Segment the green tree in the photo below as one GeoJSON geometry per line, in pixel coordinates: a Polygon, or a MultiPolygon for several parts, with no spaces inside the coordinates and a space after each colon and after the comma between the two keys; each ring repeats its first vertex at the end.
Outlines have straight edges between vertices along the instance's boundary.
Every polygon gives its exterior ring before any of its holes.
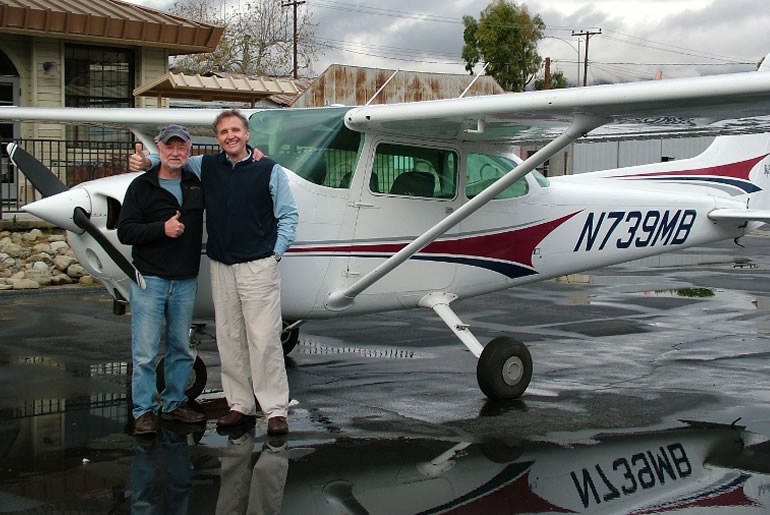
{"type": "MultiPolygon", "coordinates": [[[[177,0],[170,11],[174,14],[201,22],[224,26],[224,32],[215,52],[180,56],[171,63],[177,71],[202,74],[213,71],[233,72],[252,75],[289,76],[293,68],[293,16],[275,0],[255,0],[228,7],[217,0],[177,0]]],[[[298,40],[298,70],[303,75],[312,74],[312,63],[316,61],[321,48],[314,40],[315,25],[308,9],[300,9],[297,26],[298,40]]]]}
{"type": "MultiPolygon", "coordinates": [[[[563,72],[559,70],[555,70],[551,72],[551,80],[550,89],[568,88],[568,84],[567,80],[563,72]]],[[[533,86],[534,90],[541,90],[545,89],[545,78],[539,78],[534,81],[533,86]]]]}
{"type": "Polygon", "coordinates": [[[544,37],[545,24],[539,15],[531,17],[526,6],[519,7],[515,2],[504,0],[494,0],[480,14],[479,21],[471,16],[463,16],[464,30],[464,45],[462,55],[466,63],[466,69],[472,73],[474,66],[483,60],[487,63],[486,73],[494,77],[506,91],[522,91],[540,69],[542,59],[537,52],[537,42],[544,37]]]}

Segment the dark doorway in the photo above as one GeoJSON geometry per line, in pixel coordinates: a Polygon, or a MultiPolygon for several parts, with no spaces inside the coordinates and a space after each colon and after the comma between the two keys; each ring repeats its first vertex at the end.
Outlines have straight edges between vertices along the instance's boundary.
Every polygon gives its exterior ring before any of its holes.
{"type": "MultiPolygon", "coordinates": [[[[0,123],[0,184],[1,188],[0,197],[3,203],[9,203],[17,199],[17,184],[15,167],[11,164],[6,151],[6,143],[18,137],[18,123],[0,123]]],[[[15,67],[2,50],[0,50],[0,106],[14,106],[19,104],[19,78],[15,67]]]]}

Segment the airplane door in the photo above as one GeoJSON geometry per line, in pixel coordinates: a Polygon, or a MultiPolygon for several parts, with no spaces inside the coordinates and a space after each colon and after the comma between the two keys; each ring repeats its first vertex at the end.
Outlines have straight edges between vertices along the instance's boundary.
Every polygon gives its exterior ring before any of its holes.
{"type": "MultiPolygon", "coordinates": [[[[348,274],[354,279],[368,272],[448,215],[456,208],[457,190],[458,153],[450,149],[419,147],[408,144],[375,141],[362,156],[359,168],[364,167],[367,172],[363,176],[348,274]]],[[[439,291],[448,287],[454,278],[456,266],[448,249],[455,243],[443,241],[440,253],[431,251],[431,246],[425,249],[367,290],[366,294],[401,292],[439,291]]],[[[458,233],[454,227],[441,239],[446,241],[446,236],[458,233]]]]}

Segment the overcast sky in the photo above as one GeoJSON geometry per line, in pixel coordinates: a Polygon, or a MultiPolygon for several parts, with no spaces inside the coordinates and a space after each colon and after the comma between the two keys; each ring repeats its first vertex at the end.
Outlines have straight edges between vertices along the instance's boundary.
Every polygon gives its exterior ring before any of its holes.
{"type": "MultiPolygon", "coordinates": [[[[571,83],[582,80],[582,64],[577,66],[579,46],[581,64],[585,48],[585,38],[572,37],[572,32],[603,32],[590,37],[588,83],[650,79],[659,71],[665,78],[753,70],[760,58],[770,52],[770,11],[765,0],[592,0],[530,0],[517,5],[526,5],[531,14],[540,14],[546,25],[546,38],[538,45],[541,58],[550,57],[556,69],[562,70],[571,83]]],[[[462,58],[462,15],[471,15],[477,18],[490,0],[391,0],[387,2],[368,0],[308,0],[298,8],[311,11],[317,24],[316,37],[329,47],[312,68],[317,75],[332,63],[411,70],[465,73],[462,58]]],[[[165,11],[171,3],[167,0],[129,0],[165,11]]]]}

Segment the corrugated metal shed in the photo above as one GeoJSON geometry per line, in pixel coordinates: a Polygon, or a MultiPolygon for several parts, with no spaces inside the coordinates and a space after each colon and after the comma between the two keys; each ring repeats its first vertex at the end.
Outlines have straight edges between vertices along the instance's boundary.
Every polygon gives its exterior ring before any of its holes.
{"type": "Polygon", "coordinates": [[[116,0],[101,0],[89,2],[74,0],[0,0],[0,30],[7,34],[35,35],[86,41],[92,43],[135,44],[141,46],[161,47],[168,49],[170,54],[210,52],[215,49],[224,31],[223,27],[194,21],[153,9],[116,0]]]}
{"type": "MultiPolygon", "coordinates": [[[[381,69],[333,64],[322,73],[290,106],[295,107],[321,107],[335,104],[346,105],[364,105],[377,93],[371,104],[383,104],[454,98],[458,98],[476,77],[463,74],[449,74],[381,69]]],[[[502,87],[490,76],[485,75],[478,78],[465,96],[491,95],[504,93],[502,87]]]]}
{"type": "Polygon", "coordinates": [[[296,97],[301,91],[292,79],[261,77],[249,77],[244,75],[228,74],[214,74],[210,76],[192,75],[170,72],[141,87],[137,88],[133,91],[134,96],[157,96],[159,108],[163,97],[174,98],[197,99],[203,101],[234,101],[250,103],[252,107],[260,100],[275,95],[284,95],[296,97]]]}
{"type": "Polygon", "coordinates": [[[579,143],[573,145],[571,173],[580,173],[666,161],[689,158],[700,154],[710,145],[714,138],[708,136],[704,137],[659,139],[630,141],[618,141],[591,143],[579,143]]]}

